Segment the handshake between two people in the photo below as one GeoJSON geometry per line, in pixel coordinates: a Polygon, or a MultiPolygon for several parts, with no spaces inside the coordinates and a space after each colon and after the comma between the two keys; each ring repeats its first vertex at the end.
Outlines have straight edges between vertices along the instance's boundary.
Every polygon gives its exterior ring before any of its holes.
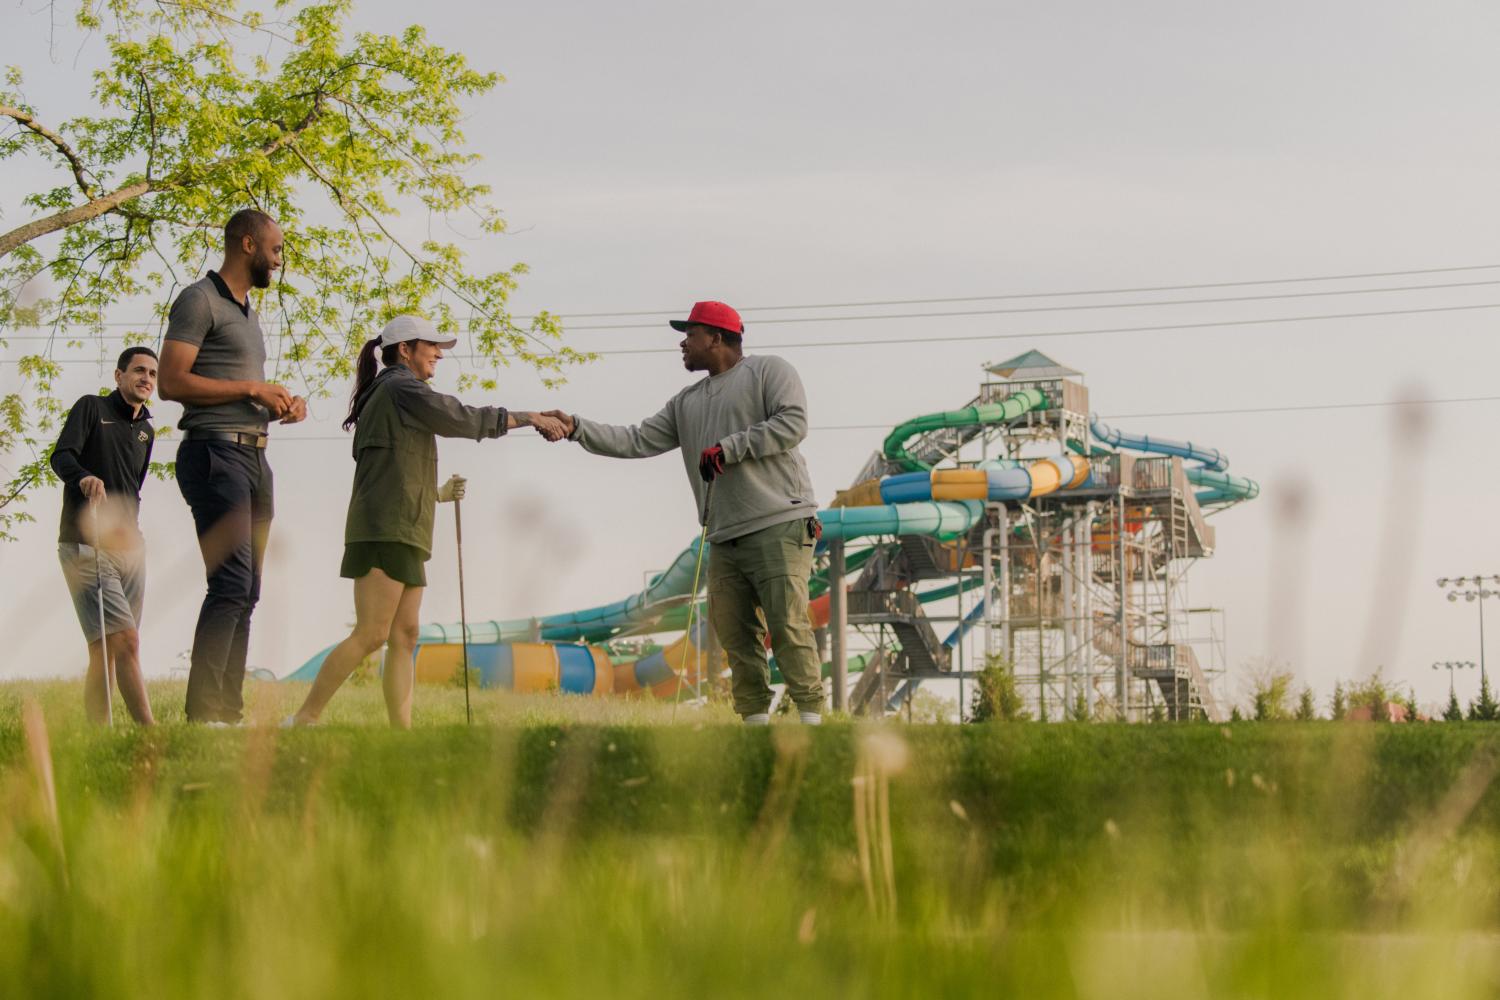
{"type": "MultiPolygon", "coordinates": [[[[553,442],[573,437],[577,425],[572,415],[560,410],[551,410],[538,413],[530,413],[523,415],[547,440],[553,442]]],[[[701,451],[698,466],[699,473],[704,482],[710,482],[725,474],[727,466],[725,453],[721,444],[715,444],[701,451]]]]}
{"type": "Polygon", "coordinates": [[[525,422],[534,427],[543,438],[550,442],[555,442],[569,438],[575,432],[575,423],[572,415],[559,410],[523,414],[525,422]]]}

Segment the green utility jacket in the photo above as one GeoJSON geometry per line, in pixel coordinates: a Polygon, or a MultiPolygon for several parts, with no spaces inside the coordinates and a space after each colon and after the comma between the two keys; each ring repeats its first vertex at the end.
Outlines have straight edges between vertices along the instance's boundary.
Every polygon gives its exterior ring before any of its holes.
{"type": "Polygon", "coordinates": [[[425,555],[431,555],[437,487],[437,437],[494,438],[505,434],[509,415],[504,407],[471,407],[450,396],[438,393],[402,364],[382,368],[353,406],[357,422],[352,449],[356,467],[346,523],[346,542],[395,542],[414,546],[425,555]]]}

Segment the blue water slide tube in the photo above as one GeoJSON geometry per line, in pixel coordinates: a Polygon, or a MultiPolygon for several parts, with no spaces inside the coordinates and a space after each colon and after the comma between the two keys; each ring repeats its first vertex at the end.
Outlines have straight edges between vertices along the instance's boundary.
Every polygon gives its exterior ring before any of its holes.
{"type": "Polygon", "coordinates": [[[1206,488],[1194,494],[1200,505],[1221,504],[1253,499],[1259,495],[1260,488],[1257,482],[1245,477],[1231,475],[1226,472],[1229,463],[1227,457],[1218,449],[1185,442],[1144,435],[1135,435],[1115,430],[1102,423],[1095,415],[1091,415],[1091,430],[1095,438],[1113,447],[1158,454],[1172,455],[1201,464],[1184,469],[1189,483],[1206,488]]]}
{"type": "Polygon", "coordinates": [[[1114,430],[1100,421],[1096,415],[1090,415],[1090,428],[1093,436],[1111,447],[1175,456],[1198,463],[1205,469],[1218,472],[1224,471],[1229,465],[1228,458],[1219,449],[1198,445],[1189,441],[1180,441],[1145,435],[1136,435],[1114,430]]]}

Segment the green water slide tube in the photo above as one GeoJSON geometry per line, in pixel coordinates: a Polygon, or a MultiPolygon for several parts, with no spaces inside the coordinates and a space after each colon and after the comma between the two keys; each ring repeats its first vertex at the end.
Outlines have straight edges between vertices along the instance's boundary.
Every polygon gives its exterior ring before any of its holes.
{"type": "Polygon", "coordinates": [[[893,429],[884,441],[883,454],[887,460],[897,464],[904,472],[929,471],[931,466],[911,456],[906,449],[906,443],[917,435],[947,428],[1006,423],[1013,421],[1031,411],[1047,409],[1047,399],[1039,389],[1026,389],[1006,397],[998,402],[916,417],[904,422],[893,429]]]}

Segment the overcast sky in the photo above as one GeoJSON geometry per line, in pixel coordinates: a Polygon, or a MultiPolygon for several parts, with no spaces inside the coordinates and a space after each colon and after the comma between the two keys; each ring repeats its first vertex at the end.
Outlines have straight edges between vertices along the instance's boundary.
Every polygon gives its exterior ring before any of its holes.
{"type": "MultiPolygon", "coordinates": [[[[514,302],[520,313],[679,309],[712,296],[744,307],[1166,285],[1496,264],[1500,10],[1482,3],[701,4],[358,3],[359,27],[397,32],[419,12],[432,37],[509,80],[473,106],[467,131],[512,233],[470,246],[479,265],[530,264],[514,302]]],[[[1417,437],[1395,435],[1397,411],[1380,408],[1130,417],[1124,415],[1495,395],[1494,309],[1054,338],[1047,332],[1500,303],[1500,289],[1484,286],[1210,305],[772,325],[751,311],[747,349],[784,354],[803,374],[815,429],[803,448],[822,502],[851,479],[885,434],[878,428],[972,398],[984,364],[1035,347],[1086,373],[1094,407],[1120,428],[1211,443],[1265,487],[1261,498],[1216,517],[1219,551],[1191,572],[1192,604],[1225,609],[1231,670],[1280,659],[1320,691],[1375,665],[1429,702],[1447,697],[1433,660],[1478,659],[1476,609],[1444,601],[1437,576],[1500,571],[1494,508],[1500,469],[1488,454],[1495,402],[1435,405],[1417,437]],[[860,340],[924,337],[992,338],[881,347],[860,340]]],[[[695,515],[678,458],[616,463],[521,435],[494,443],[444,442],[441,471],[467,474],[465,566],[472,620],[566,611],[629,594],[695,535],[695,515]]],[[[274,434],[278,518],[250,662],[283,674],[341,635],[353,612],[349,583],[336,577],[352,462],[336,430],[343,399],[317,402],[314,422],[274,434]]],[[[78,672],[83,648],[55,561],[56,491],[31,499],[38,522],[2,550],[0,621],[16,637],[0,678],[78,672]]],[[[189,516],[175,485],[151,482],[144,496],[151,574],[144,642],[148,670],[165,674],[188,646],[203,581],[189,516]]],[[[520,369],[506,372],[494,401],[520,408],[557,406],[618,423],[643,418],[690,379],[673,353],[606,356],[551,393],[520,369]]],[[[13,3],[0,63],[23,65],[38,114],[55,125],[88,110],[86,73],[102,47],[73,38],[47,58],[47,15],[13,3]]],[[[1500,270],[1315,285],[1113,297],[1108,302],[1500,280],[1500,270]]],[[[451,513],[440,513],[424,621],[457,620],[451,513]]],[[[602,350],[675,345],[668,329],[571,332],[574,346],[602,350]]],[[[5,221],[20,220],[16,194],[53,176],[35,161],[6,168],[5,221]]],[[[73,365],[66,394],[91,391],[109,368],[73,365]]],[[[0,391],[15,385],[14,365],[2,365],[0,391]]],[[[176,423],[176,404],[159,405],[159,422],[176,423]]]]}

